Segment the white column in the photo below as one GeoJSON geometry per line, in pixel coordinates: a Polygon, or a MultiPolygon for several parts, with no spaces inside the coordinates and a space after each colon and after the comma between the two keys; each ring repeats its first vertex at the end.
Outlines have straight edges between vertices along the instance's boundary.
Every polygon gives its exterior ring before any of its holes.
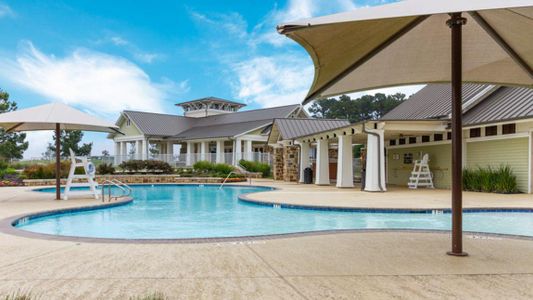
{"type": "Polygon", "coordinates": [[[329,143],[328,140],[319,139],[317,142],[317,148],[316,167],[315,184],[320,185],[330,185],[329,172],[329,155],[328,151],[329,147],[329,143]]]}
{"type": "Polygon", "coordinates": [[[367,130],[369,132],[378,134],[378,137],[368,133],[367,141],[366,164],[365,191],[386,191],[385,170],[384,141],[384,130],[380,129],[367,130]]]}
{"type": "Polygon", "coordinates": [[[338,139],[338,149],[337,172],[337,179],[336,186],[340,188],[349,188],[353,187],[353,162],[352,141],[352,137],[347,135],[341,135],[338,139]]]}
{"type": "Polygon", "coordinates": [[[126,157],[128,153],[127,152],[127,142],[121,142],[121,155],[124,157],[126,157]]]}
{"type": "Polygon", "coordinates": [[[187,142],[186,151],[186,166],[192,166],[193,164],[193,143],[189,141],[187,142]]]}
{"type": "Polygon", "coordinates": [[[238,165],[240,158],[241,160],[242,154],[242,144],[240,139],[236,139],[235,142],[234,151],[235,155],[234,153],[235,160],[234,161],[234,165],[238,165]]]}
{"type": "Polygon", "coordinates": [[[244,149],[245,154],[244,158],[247,160],[253,160],[253,155],[252,140],[245,140],[245,151],[244,149]]]}
{"type": "Polygon", "coordinates": [[[528,177],[529,183],[527,191],[529,194],[533,193],[533,131],[529,131],[529,140],[528,163],[529,168],[528,169],[528,177]]]}
{"type": "Polygon", "coordinates": [[[149,140],[145,139],[141,141],[142,147],[141,159],[143,160],[147,160],[148,158],[148,152],[149,146],[148,141],[149,140]]]}
{"type": "Polygon", "coordinates": [[[166,160],[168,163],[172,163],[174,160],[174,148],[173,150],[174,145],[173,142],[169,141],[167,141],[166,147],[167,153],[166,160]]]}
{"type": "Polygon", "coordinates": [[[121,153],[120,146],[121,146],[120,142],[115,142],[114,160],[114,164],[117,165],[121,163],[121,159],[120,157],[121,153]]]}
{"type": "Polygon", "coordinates": [[[216,143],[216,163],[224,163],[224,141],[222,140],[217,140],[216,143]]]}
{"type": "Polygon", "coordinates": [[[202,143],[201,141],[201,147],[200,152],[201,160],[208,160],[208,156],[207,151],[208,153],[208,142],[203,141],[202,143]]]}
{"type": "Polygon", "coordinates": [[[142,159],[142,140],[136,140],[135,143],[135,159],[139,160],[142,159]]]}
{"type": "Polygon", "coordinates": [[[309,167],[310,162],[309,159],[309,153],[310,147],[309,143],[302,143],[300,146],[300,175],[299,182],[302,183],[304,182],[304,172],[305,168],[309,167]]]}

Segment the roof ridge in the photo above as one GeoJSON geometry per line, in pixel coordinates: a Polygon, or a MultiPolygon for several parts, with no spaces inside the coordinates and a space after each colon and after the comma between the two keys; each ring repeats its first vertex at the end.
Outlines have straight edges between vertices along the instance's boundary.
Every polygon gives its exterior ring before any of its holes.
{"type": "Polygon", "coordinates": [[[324,118],[274,118],[276,121],[276,119],[285,120],[311,120],[316,121],[314,120],[321,121],[345,121],[349,122],[349,120],[347,119],[342,119],[324,118]]]}
{"type": "MultiPolygon", "coordinates": [[[[253,112],[263,110],[273,109],[286,107],[293,106],[300,106],[300,104],[289,104],[291,105],[275,106],[276,107],[263,108],[248,110],[233,112],[230,114],[233,115],[241,113],[253,112]]],[[[212,115],[205,118],[207,118],[215,116],[219,116],[224,115],[226,114],[220,114],[216,115],[212,115]]]]}
{"type": "Polygon", "coordinates": [[[188,117],[175,114],[169,114],[153,112],[138,111],[134,110],[124,110],[121,112],[126,113],[130,112],[137,113],[148,114],[159,115],[163,115],[176,117],[180,118],[195,119],[195,118],[188,117]]]}

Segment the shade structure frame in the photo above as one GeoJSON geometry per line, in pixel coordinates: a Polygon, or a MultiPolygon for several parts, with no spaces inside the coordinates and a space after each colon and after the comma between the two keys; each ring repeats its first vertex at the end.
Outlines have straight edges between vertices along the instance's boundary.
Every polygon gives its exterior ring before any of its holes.
{"type": "Polygon", "coordinates": [[[407,0],[381,6],[357,9],[349,12],[285,23],[278,26],[278,31],[299,43],[307,50],[315,65],[315,77],[304,103],[317,99],[366,90],[411,84],[449,83],[451,79],[449,72],[443,72],[450,58],[448,50],[450,37],[443,28],[436,30],[448,17],[448,13],[463,12],[470,22],[463,30],[465,63],[463,67],[463,83],[491,83],[497,85],[525,86],[533,89],[533,47],[529,41],[533,39],[533,4],[527,0],[475,0],[469,1],[407,0]],[[406,64],[414,65],[413,72],[403,73],[399,71],[406,64]],[[422,47],[416,46],[409,48],[419,40],[426,44],[422,47]],[[350,72],[355,69],[364,70],[364,73],[350,72]],[[398,41],[387,43],[390,39],[398,41]],[[420,23],[414,27],[411,23],[420,23]],[[445,55],[442,59],[433,59],[445,55]],[[514,33],[519,31],[523,36],[514,33]],[[390,73],[383,77],[384,72],[390,73]],[[374,67],[379,69],[376,73],[374,67]],[[435,49],[441,49],[434,53],[435,49]]]}

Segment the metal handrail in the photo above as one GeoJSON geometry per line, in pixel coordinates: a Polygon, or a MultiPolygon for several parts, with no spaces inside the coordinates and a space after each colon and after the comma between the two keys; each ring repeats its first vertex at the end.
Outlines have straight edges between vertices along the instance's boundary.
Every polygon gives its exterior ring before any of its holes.
{"type": "Polygon", "coordinates": [[[223,181],[219,187],[220,190],[226,182],[227,180],[231,175],[232,174],[236,174],[235,172],[231,171],[223,181]]]}
{"type": "Polygon", "coordinates": [[[244,174],[249,180],[249,184],[251,185],[252,183],[252,179],[251,174],[253,173],[245,169],[240,163],[238,163],[237,167],[241,168],[241,172],[242,170],[244,174]]]}
{"type": "Polygon", "coordinates": [[[127,197],[131,194],[132,190],[131,187],[124,183],[116,179],[113,179],[109,180],[104,180],[102,183],[102,202],[106,201],[105,200],[105,188],[107,185],[108,189],[108,200],[110,203],[113,198],[116,200],[120,197],[127,197]],[[112,185],[118,188],[122,191],[122,195],[112,197],[111,190],[112,185]]]}

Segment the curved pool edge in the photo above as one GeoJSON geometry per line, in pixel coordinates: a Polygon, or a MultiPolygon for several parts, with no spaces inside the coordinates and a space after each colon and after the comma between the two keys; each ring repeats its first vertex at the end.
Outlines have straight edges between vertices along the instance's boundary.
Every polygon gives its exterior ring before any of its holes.
{"type": "Polygon", "coordinates": [[[52,215],[96,210],[105,209],[126,205],[132,203],[134,199],[128,196],[127,198],[112,202],[101,202],[97,204],[93,204],[47,210],[42,211],[30,212],[8,217],[0,220],[0,233],[4,233],[17,236],[44,238],[40,236],[54,236],[56,235],[43,234],[20,229],[16,227],[20,222],[26,222],[33,219],[52,215]]]}
{"type": "MultiPolygon", "coordinates": [[[[309,231],[275,234],[225,237],[189,238],[130,239],[122,238],[103,238],[57,235],[33,232],[14,227],[25,218],[37,218],[55,214],[104,209],[125,205],[133,202],[134,198],[128,198],[123,200],[94,205],[86,205],[36,212],[25,213],[5,218],[0,221],[0,232],[15,236],[45,240],[93,243],[115,243],[138,244],[161,244],[176,243],[181,244],[216,243],[266,241],[267,240],[337,234],[360,233],[370,233],[381,232],[386,233],[401,232],[424,233],[452,234],[450,230],[432,229],[386,228],[340,229],[309,231]]],[[[328,210],[356,212],[393,213],[432,213],[436,210],[447,212],[451,209],[435,208],[387,208],[326,206],[291,204],[256,200],[249,198],[253,194],[278,190],[281,188],[269,186],[237,184],[226,185],[236,187],[256,187],[268,189],[264,191],[248,193],[238,195],[238,200],[255,205],[295,209],[328,210]]],[[[477,236],[491,238],[501,238],[533,241],[533,236],[470,231],[462,231],[466,235],[477,236]]],[[[493,207],[483,208],[465,208],[463,212],[533,212],[533,208],[493,207]]],[[[138,186],[151,185],[219,185],[208,183],[171,183],[143,184],[139,183],[138,186]]],[[[36,192],[44,187],[30,190],[36,192]]]]}
{"type": "MultiPolygon", "coordinates": [[[[429,213],[451,213],[451,208],[403,208],[385,207],[379,208],[377,207],[333,206],[302,204],[294,204],[283,202],[276,202],[254,199],[249,196],[254,193],[250,193],[244,194],[238,196],[239,201],[262,206],[290,209],[317,210],[318,211],[332,211],[351,212],[374,213],[423,213],[421,214],[429,213]]],[[[522,212],[533,213],[533,208],[529,207],[469,207],[467,208],[463,208],[463,213],[495,212],[522,212]]]]}

